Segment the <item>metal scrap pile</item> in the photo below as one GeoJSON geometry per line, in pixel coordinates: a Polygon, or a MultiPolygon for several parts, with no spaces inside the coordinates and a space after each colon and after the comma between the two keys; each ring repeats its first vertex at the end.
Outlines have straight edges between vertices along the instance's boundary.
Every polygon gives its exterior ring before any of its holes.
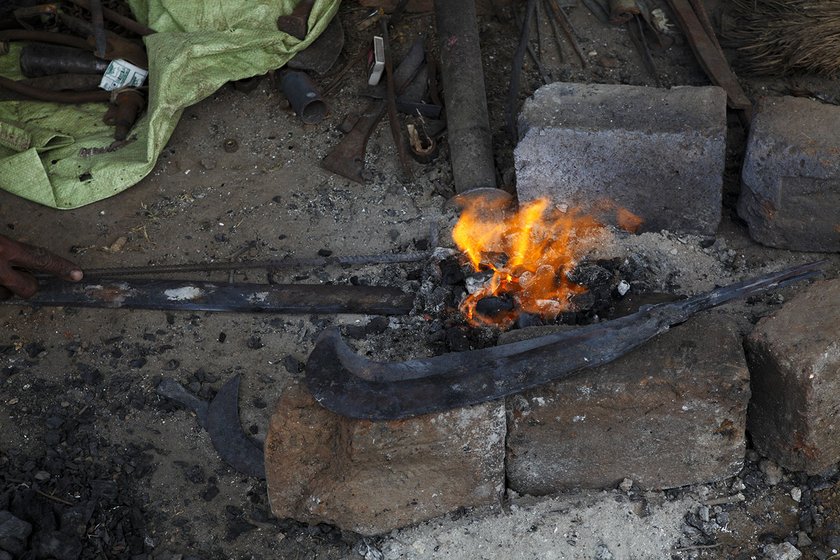
{"type": "Polygon", "coordinates": [[[24,0],[16,0],[0,10],[0,50],[6,57],[12,54],[10,43],[20,43],[19,58],[20,72],[26,79],[14,80],[0,76],[0,94],[1,98],[78,104],[83,103],[108,102],[108,107],[103,118],[104,123],[115,126],[114,138],[119,141],[126,139],[131,128],[146,105],[147,88],[144,84],[148,71],[148,61],[141,37],[155,32],[122,13],[128,11],[125,6],[115,6],[118,10],[103,7],[101,0],[76,0],[39,4],[24,0]]]}

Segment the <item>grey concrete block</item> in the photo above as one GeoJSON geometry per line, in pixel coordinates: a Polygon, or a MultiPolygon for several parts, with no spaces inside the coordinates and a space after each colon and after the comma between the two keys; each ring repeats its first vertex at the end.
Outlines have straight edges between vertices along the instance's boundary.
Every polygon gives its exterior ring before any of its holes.
{"type": "MultiPolygon", "coordinates": [[[[657,231],[665,229],[675,232],[709,235],[715,233],[721,217],[722,179],[725,161],[726,115],[726,95],[719,87],[682,87],[669,90],[636,86],[589,84],[554,83],[540,88],[524,105],[519,117],[520,142],[515,150],[517,189],[520,202],[547,195],[556,203],[588,209],[624,208],[643,219],[640,231],[657,231]]],[[[614,212],[600,212],[602,220],[619,225],[614,212]]]]}
{"type": "Polygon", "coordinates": [[[840,459],[840,391],[840,305],[840,279],[816,283],[789,301],[774,316],[763,318],[747,339],[746,344],[753,393],[748,412],[748,427],[756,449],[790,470],[804,470],[810,474],[818,474],[837,464],[840,459]]]}
{"type": "Polygon", "coordinates": [[[543,495],[574,487],[591,488],[614,487],[626,477],[648,489],[668,488],[723,479],[737,474],[744,463],[746,410],[749,397],[749,378],[741,340],[734,324],[710,313],[697,316],[610,364],[582,372],[573,377],[508,399],[507,477],[509,487],[521,493],[543,495]]]}
{"type": "Polygon", "coordinates": [[[840,107],[800,98],[781,97],[762,99],[752,124],[742,171],[742,189],[738,204],[739,215],[748,222],[751,237],[760,243],[774,247],[807,251],[840,251],[840,132],[840,107]]]}

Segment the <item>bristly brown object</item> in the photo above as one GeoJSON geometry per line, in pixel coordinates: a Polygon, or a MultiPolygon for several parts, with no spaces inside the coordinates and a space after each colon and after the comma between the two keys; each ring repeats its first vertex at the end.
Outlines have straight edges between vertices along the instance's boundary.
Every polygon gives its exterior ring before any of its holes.
{"type": "Polygon", "coordinates": [[[832,77],[840,74],[840,0],[733,0],[728,9],[733,21],[730,29],[724,31],[724,36],[728,43],[737,48],[741,58],[739,71],[759,75],[776,75],[803,72],[817,73],[832,77]]]}

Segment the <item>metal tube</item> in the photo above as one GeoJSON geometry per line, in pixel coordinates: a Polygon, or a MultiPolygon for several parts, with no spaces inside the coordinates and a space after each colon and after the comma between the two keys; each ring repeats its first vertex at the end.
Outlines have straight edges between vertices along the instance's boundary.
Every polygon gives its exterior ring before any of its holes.
{"type": "Polygon", "coordinates": [[[436,21],[448,134],[455,190],[458,194],[480,188],[496,188],[496,177],[488,112],[474,0],[435,0],[436,21]]]}
{"type": "Polygon", "coordinates": [[[307,74],[297,71],[282,72],[280,80],[281,87],[292,108],[305,124],[314,124],[319,122],[327,115],[327,105],[322,99],[314,83],[307,74]]]}

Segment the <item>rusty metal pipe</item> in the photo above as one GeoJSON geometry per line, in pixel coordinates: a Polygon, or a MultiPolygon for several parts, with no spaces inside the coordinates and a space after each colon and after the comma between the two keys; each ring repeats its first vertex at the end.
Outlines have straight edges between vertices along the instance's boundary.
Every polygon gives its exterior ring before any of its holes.
{"type": "Polygon", "coordinates": [[[75,103],[108,102],[112,93],[103,90],[86,92],[64,91],[52,91],[34,87],[0,76],[0,88],[19,94],[33,100],[60,103],[75,103]]]}
{"type": "MultiPolygon", "coordinates": [[[[102,10],[105,18],[126,30],[141,36],[146,36],[156,33],[156,31],[136,21],[108,8],[103,7],[102,10]]],[[[91,5],[89,0],[69,0],[74,4],[90,11],[91,11],[91,5]]]]}
{"type": "Polygon", "coordinates": [[[87,50],[91,50],[87,40],[71,35],[43,31],[25,30],[5,30],[0,32],[0,42],[15,41],[30,41],[61,45],[87,50]]]}
{"type": "Polygon", "coordinates": [[[490,127],[474,0],[435,0],[436,25],[443,85],[449,143],[455,190],[459,194],[480,188],[496,188],[497,184],[492,145],[492,136],[490,127]]]}

